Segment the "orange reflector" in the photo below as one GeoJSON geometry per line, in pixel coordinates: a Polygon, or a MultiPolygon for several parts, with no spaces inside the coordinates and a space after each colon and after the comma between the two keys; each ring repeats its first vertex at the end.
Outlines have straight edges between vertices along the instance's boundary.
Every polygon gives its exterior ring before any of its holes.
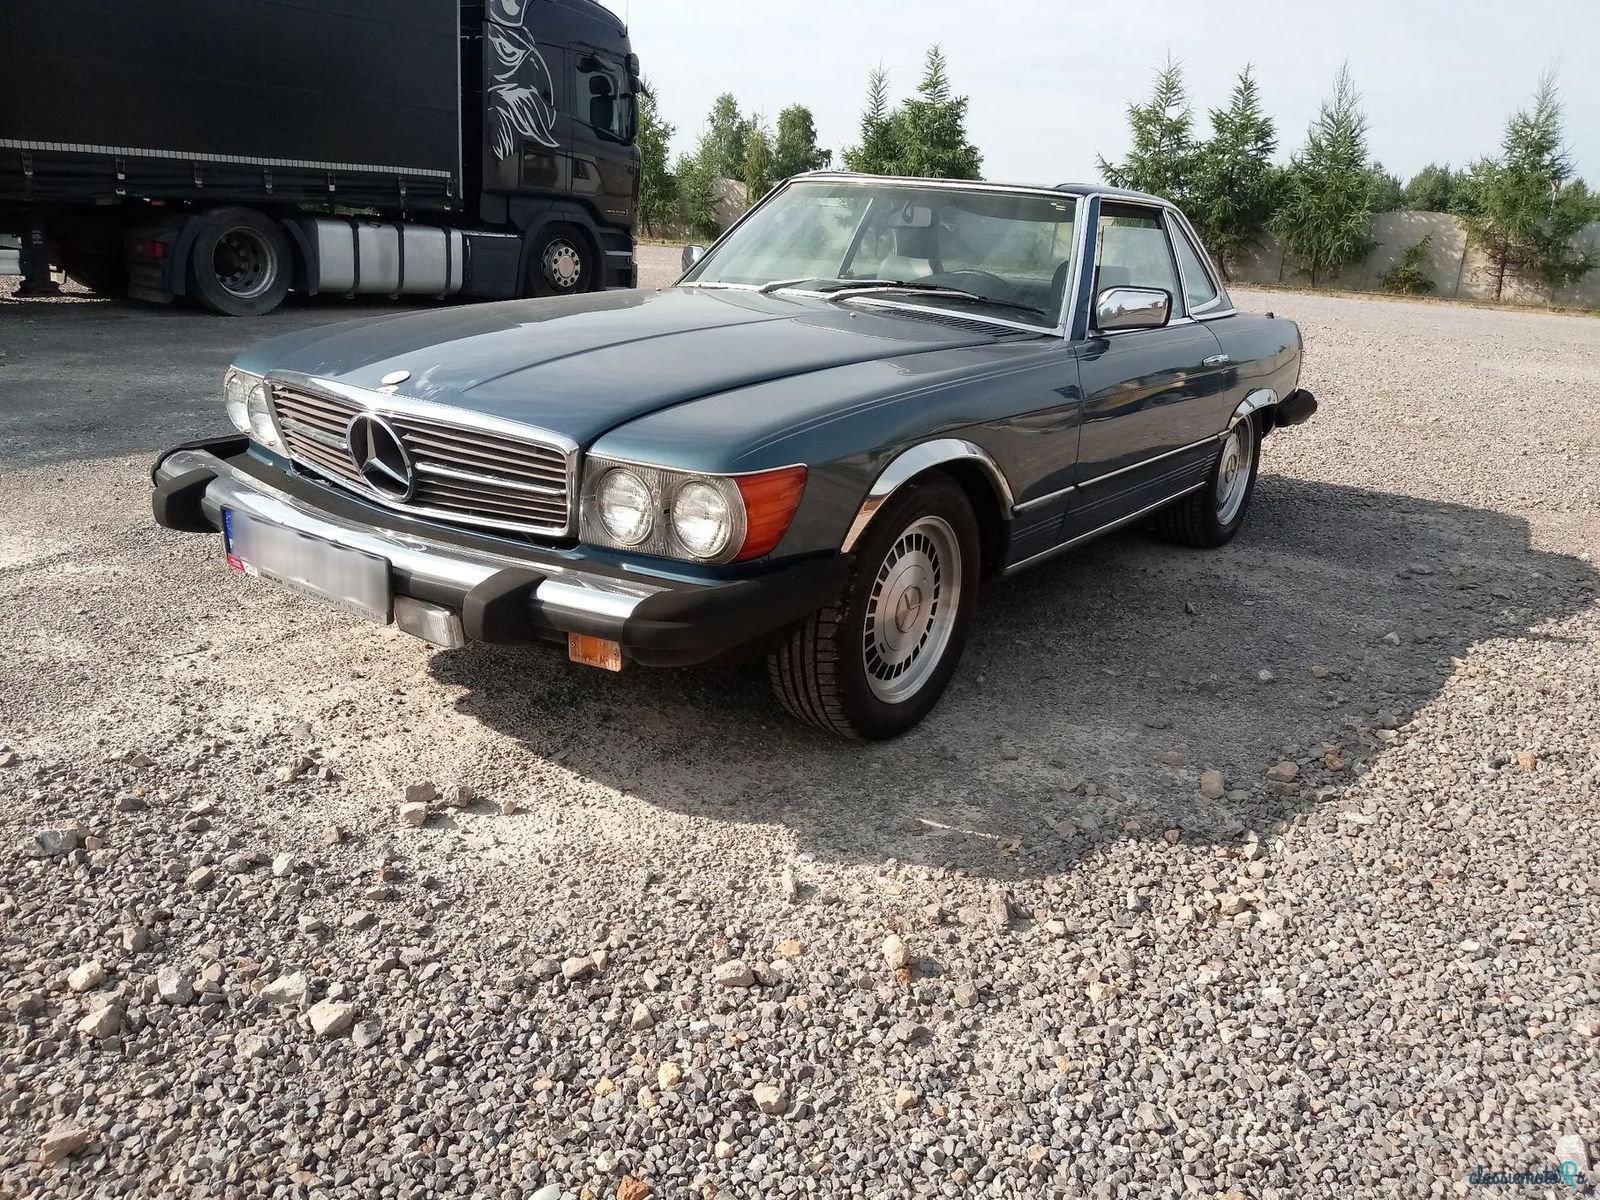
{"type": "Polygon", "coordinates": [[[614,672],[619,672],[624,668],[620,643],[591,636],[572,633],[569,637],[569,659],[574,662],[614,672]]]}

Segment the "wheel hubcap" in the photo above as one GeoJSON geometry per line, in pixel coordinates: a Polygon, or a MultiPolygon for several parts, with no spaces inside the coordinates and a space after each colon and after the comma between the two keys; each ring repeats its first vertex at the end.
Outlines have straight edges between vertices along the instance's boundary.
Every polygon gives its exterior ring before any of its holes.
{"type": "Polygon", "coordinates": [[[1253,422],[1247,418],[1235,424],[1224,443],[1216,486],[1216,507],[1219,524],[1228,525],[1234,520],[1242,506],[1249,481],[1253,455],[1253,422]]]}
{"type": "Polygon", "coordinates": [[[550,245],[545,252],[543,263],[546,280],[553,287],[564,290],[575,288],[582,274],[582,259],[576,248],[568,242],[558,241],[550,245]]]}
{"type": "Polygon", "coordinates": [[[237,227],[227,231],[219,238],[213,253],[213,272],[219,284],[230,294],[240,299],[254,299],[269,290],[277,274],[276,250],[255,231],[246,227],[237,227]]]}
{"type": "Polygon", "coordinates": [[[863,657],[868,683],[875,697],[886,703],[900,703],[916,695],[935,671],[950,640],[960,599],[961,553],[955,532],[942,518],[927,515],[910,525],[893,544],[876,573],[867,604],[863,636],[863,657]]]}

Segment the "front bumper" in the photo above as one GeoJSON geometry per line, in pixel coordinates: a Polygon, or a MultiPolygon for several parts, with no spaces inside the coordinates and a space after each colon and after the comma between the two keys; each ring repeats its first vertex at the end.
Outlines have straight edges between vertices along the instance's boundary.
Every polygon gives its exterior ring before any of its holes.
{"type": "Polygon", "coordinates": [[[565,640],[572,633],[618,642],[626,658],[647,666],[685,666],[756,652],[838,595],[848,570],[849,558],[839,556],[780,567],[762,575],[720,582],[637,574],[553,550],[509,545],[504,540],[421,522],[374,509],[353,496],[281,470],[249,454],[247,439],[235,436],[182,445],[160,455],[152,471],[154,517],[162,527],[184,531],[221,531],[223,508],[339,545],[388,559],[393,593],[459,613],[466,639],[503,645],[565,640]]]}

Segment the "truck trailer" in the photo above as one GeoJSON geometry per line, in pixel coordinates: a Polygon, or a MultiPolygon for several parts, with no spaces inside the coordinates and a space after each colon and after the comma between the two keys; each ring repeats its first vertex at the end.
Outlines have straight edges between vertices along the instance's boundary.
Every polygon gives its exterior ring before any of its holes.
{"type": "Polygon", "coordinates": [[[636,285],[633,238],[640,172],[636,139],[640,70],[622,20],[593,0],[381,0],[6,0],[0,7],[0,233],[18,237],[25,290],[50,290],[50,262],[92,291],[164,304],[183,296],[221,314],[244,316],[269,312],[292,290],[307,294],[496,298],[562,294],[636,285]]]}

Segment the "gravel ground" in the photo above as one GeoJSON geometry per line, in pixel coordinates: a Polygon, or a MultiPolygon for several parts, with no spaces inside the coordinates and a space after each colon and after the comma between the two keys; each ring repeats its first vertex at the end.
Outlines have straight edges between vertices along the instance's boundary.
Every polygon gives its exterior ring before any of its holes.
{"type": "MultiPolygon", "coordinates": [[[[233,344],[350,310],[316,305],[248,324],[85,301],[0,304],[0,663],[0,1031],[0,1196],[634,1197],[630,1176],[662,1196],[1468,1196],[1473,1170],[1540,1170],[1595,1154],[1600,1133],[1600,547],[1600,322],[1583,318],[1258,292],[1238,299],[1301,321],[1319,416],[1270,440],[1249,524],[1226,550],[1189,553],[1129,532],[990,591],[966,663],[934,718],[895,744],[846,746],[783,721],[755,670],[593,674],[540,652],[478,646],[449,653],[314,607],[224,571],[215,541],[151,528],[146,450],[221,427],[216,381],[233,344]]],[[[650,268],[670,278],[673,251],[652,250],[650,268]]]]}

